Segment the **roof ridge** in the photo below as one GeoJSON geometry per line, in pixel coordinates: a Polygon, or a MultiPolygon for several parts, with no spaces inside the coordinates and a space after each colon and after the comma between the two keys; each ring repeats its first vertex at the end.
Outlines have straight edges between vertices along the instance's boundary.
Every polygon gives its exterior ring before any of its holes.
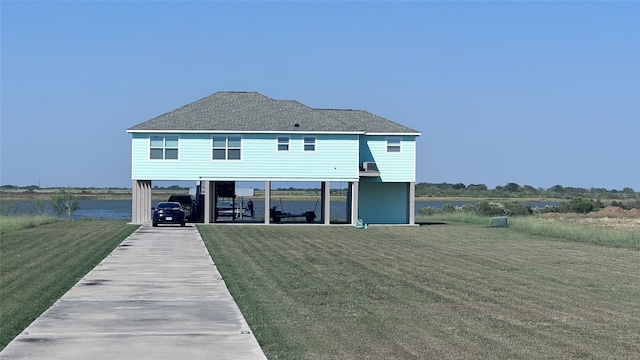
{"type": "Polygon", "coordinates": [[[259,92],[255,91],[245,91],[231,90],[228,90],[224,91],[219,91],[212,94],[210,95],[213,95],[219,93],[255,93],[260,94],[259,92]]]}
{"type": "Polygon", "coordinates": [[[272,100],[278,102],[284,102],[295,103],[304,106],[304,107],[310,109],[314,109],[310,107],[309,106],[302,103],[296,100],[289,100],[273,99],[269,98],[272,100]]]}
{"type": "Polygon", "coordinates": [[[361,111],[363,110],[353,109],[347,109],[329,108],[313,108],[311,109],[318,110],[325,110],[342,111],[361,111]]]}
{"type": "Polygon", "coordinates": [[[405,126],[364,110],[350,109],[332,109],[314,108],[295,100],[280,100],[271,98],[256,91],[219,91],[129,128],[127,132],[164,131],[266,131],[272,132],[292,131],[291,124],[297,123],[301,124],[295,131],[338,132],[407,133],[419,133],[405,126]]]}

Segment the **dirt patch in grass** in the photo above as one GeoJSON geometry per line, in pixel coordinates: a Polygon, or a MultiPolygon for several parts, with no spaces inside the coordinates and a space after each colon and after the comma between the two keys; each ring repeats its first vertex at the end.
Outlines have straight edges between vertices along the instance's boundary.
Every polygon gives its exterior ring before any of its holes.
{"type": "Polygon", "coordinates": [[[614,206],[608,206],[598,211],[586,214],[564,213],[552,213],[542,214],[540,218],[558,222],[562,222],[571,224],[580,225],[604,227],[626,231],[640,232],[640,209],[634,209],[626,210],[620,207],[614,206]]]}

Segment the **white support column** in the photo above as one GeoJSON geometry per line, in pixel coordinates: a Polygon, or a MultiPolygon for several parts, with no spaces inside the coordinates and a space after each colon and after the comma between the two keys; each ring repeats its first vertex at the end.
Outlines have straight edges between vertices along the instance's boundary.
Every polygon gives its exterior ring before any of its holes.
{"type": "Polygon", "coordinates": [[[352,223],[352,182],[348,182],[348,185],[346,193],[345,209],[346,213],[345,221],[348,223],[352,223]]]}
{"type": "Polygon", "coordinates": [[[271,209],[270,202],[270,186],[271,182],[269,181],[265,181],[264,200],[264,222],[267,226],[270,222],[270,207],[271,209]]]}
{"type": "Polygon", "coordinates": [[[135,180],[131,180],[131,222],[135,224],[138,224],[138,201],[139,203],[138,197],[140,192],[138,189],[138,182],[135,180]]]}
{"type": "Polygon", "coordinates": [[[321,188],[320,195],[321,197],[320,201],[321,205],[320,212],[320,223],[324,223],[324,217],[325,209],[324,211],[325,206],[324,193],[325,186],[325,182],[321,182],[321,188]]]}
{"type": "Polygon", "coordinates": [[[326,226],[330,224],[330,182],[322,182],[322,204],[323,202],[322,211],[322,218],[323,222],[326,226]]]}
{"type": "Polygon", "coordinates": [[[132,213],[131,222],[135,224],[139,224],[139,185],[137,181],[136,180],[132,180],[132,213]]]}
{"type": "Polygon", "coordinates": [[[211,219],[211,197],[212,193],[210,183],[212,183],[208,180],[206,180],[202,182],[205,190],[204,199],[204,210],[203,223],[205,224],[209,224],[211,219]]]}
{"type": "Polygon", "coordinates": [[[211,221],[212,223],[216,223],[217,222],[218,214],[218,210],[217,205],[218,201],[217,188],[217,182],[215,181],[211,181],[210,185],[211,191],[211,200],[212,198],[211,205],[211,209],[212,217],[211,221]]]}
{"type": "Polygon", "coordinates": [[[152,220],[151,205],[152,207],[152,195],[151,197],[152,184],[151,180],[145,180],[143,185],[144,189],[144,193],[143,214],[143,223],[150,223],[152,220]]]}
{"type": "Polygon", "coordinates": [[[351,224],[355,226],[357,222],[358,218],[359,204],[359,182],[353,182],[350,187],[351,193],[350,191],[351,197],[351,224]]]}
{"type": "Polygon", "coordinates": [[[151,222],[151,180],[132,180],[132,223],[138,224],[142,224],[151,222]]]}
{"type": "Polygon", "coordinates": [[[410,225],[414,225],[415,223],[415,182],[411,182],[409,183],[408,184],[408,224],[410,225]]]}

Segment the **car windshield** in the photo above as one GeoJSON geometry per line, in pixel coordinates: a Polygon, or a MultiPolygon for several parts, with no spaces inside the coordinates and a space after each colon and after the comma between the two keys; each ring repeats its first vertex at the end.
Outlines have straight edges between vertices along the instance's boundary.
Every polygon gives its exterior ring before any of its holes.
{"type": "Polygon", "coordinates": [[[169,199],[169,201],[174,202],[178,202],[182,204],[189,204],[191,203],[191,199],[189,195],[172,195],[169,199]]]}
{"type": "Polygon", "coordinates": [[[162,210],[171,209],[180,209],[180,204],[174,203],[160,203],[157,205],[157,209],[164,209],[162,210]]]}

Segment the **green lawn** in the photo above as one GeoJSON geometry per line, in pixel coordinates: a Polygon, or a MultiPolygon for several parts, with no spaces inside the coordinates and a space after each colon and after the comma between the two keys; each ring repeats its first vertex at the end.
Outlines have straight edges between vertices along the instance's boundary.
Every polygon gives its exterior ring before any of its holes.
{"type": "Polygon", "coordinates": [[[272,359],[474,359],[637,358],[640,350],[640,252],[632,249],[600,246],[527,234],[513,229],[493,229],[486,226],[456,224],[415,227],[371,227],[367,230],[339,227],[281,225],[275,226],[198,226],[199,230],[228,286],[268,357],[272,359]]]}
{"type": "Polygon", "coordinates": [[[74,221],[62,220],[49,224],[18,230],[3,232],[0,242],[0,349],[4,348],[13,338],[59,298],[138,227],[133,225],[127,225],[125,221],[74,221]]]}

